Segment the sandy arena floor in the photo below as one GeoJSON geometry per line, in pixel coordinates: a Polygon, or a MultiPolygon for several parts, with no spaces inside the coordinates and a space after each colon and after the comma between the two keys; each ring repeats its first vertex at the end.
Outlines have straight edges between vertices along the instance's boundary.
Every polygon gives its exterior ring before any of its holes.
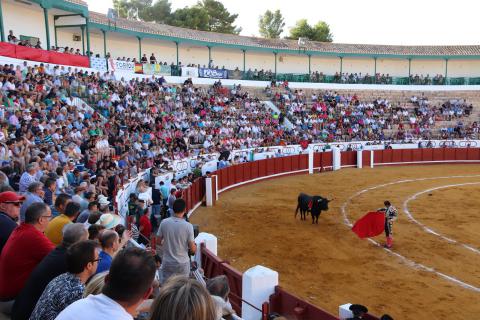
{"type": "MultiPolygon", "coordinates": [[[[199,208],[192,217],[192,222],[200,225],[201,230],[215,234],[219,242],[219,255],[241,271],[258,264],[269,267],[279,272],[281,286],[334,314],[338,313],[338,306],[347,302],[365,304],[374,315],[389,313],[396,319],[477,319],[480,314],[480,182],[480,165],[433,165],[349,169],[313,175],[299,175],[265,181],[228,191],[220,195],[220,200],[214,208],[199,208]],[[380,207],[387,198],[399,209],[399,219],[394,225],[394,254],[367,240],[359,240],[346,224],[345,217],[353,222],[367,212],[380,207]],[[317,225],[312,225],[309,215],[306,222],[293,217],[299,191],[335,199],[328,212],[322,214],[317,225]],[[368,188],[373,188],[362,193],[357,193],[368,188]]],[[[384,235],[374,238],[380,244],[384,243],[384,235]]]]}

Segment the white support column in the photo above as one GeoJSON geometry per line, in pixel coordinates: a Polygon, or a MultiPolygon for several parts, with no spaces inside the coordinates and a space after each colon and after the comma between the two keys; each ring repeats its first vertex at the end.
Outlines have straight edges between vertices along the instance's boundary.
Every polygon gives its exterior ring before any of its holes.
{"type": "Polygon", "coordinates": [[[363,166],[363,151],[361,150],[357,150],[357,168],[360,168],[360,170],[363,166]]]}
{"type": "Polygon", "coordinates": [[[308,158],[308,162],[309,174],[313,174],[314,172],[314,152],[312,148],[309,148],[308,158]]]}
{"type": "Polygon", "coordinates": [[[218,188],[219,184],[218,183],[218,175],[214,175],[215,179],[215,197],[218,202],[219,197],[218,188]]]}
{"type": "Polygon", "coordinates": [[[217,237],[212,234],[202,232],[198,234],[199,235],[195,238],[195,242],[197,246],[197,250],[195,256],[195,261],[197,262],[198,266],[201,266],[201,252],[200,247],[202,243],[205,243],[207,249],[216,255],[217,255],[217,237]]]}
{"type": "Polygon", "coordinates": [[[340,148],[334,147],[332,147],[332,160],[333,171],[341,169],[341,157],[340,148]]]}
{"type": "Polygon", "coordinates": [[[370,150],[370,167],[373,168],[374,166],[374,151],[372,150],[370,150]]]}
{"type": "MultiPolygon", "coordinates": [[[[243,273],[242,282],[242,299],[248,302],[261,310],[263,303],[269,301],[269,296],[274,293],[274,289],[278,284],[278,272],[262,266],[258,265],[249,269],[243,273]]],[[[253,308],[246,303],[242,303],[242,319],[261,319],[261,312],[253,308]]]]}
{"type": "Polygon", "coordinates": [[[353,313],[352,312],[349,308],[351,305],[351,303],[346,303],[348,304],[340,305],[339,308],[339,319],[342,320],[348,319],[353,317],[353,313]]]}
{"type": "Polygon", "coordinates": [[[213,197],[212,182],[212,178],[210,177],[205,179],[206,201],[206,206],[213,206],[213,197]]]}

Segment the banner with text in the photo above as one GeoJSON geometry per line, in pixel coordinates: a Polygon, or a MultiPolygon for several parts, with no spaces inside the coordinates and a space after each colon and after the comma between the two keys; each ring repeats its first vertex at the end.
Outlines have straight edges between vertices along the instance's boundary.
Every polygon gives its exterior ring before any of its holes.
{"type": "Polygon", "coordinates": [[[228,78],[228,71],[224,69],[215,69],[203,68],[199,68],[199,76],[202,78],[224,79],[226,79],[228,78]]]}
{"type": "Polygon", "coordinates": [[[131,72],[133,73],[135,69],[135,63],[131,62],[116,60],[110,58],[108,61],[109,61],[108,66],[109,70],[114,71],[124,71],[131,72]]]}
{"type": "Polygon", "coordinates": [[[183,77],[198,78],[199,74],[199,69],[196,67],[182,67],[181,72],[181,76],[183,77]]]}

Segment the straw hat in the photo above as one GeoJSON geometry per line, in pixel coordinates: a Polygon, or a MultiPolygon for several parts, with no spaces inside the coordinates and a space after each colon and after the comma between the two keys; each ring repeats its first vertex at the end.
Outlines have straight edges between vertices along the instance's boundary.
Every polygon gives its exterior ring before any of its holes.
{"type": "Polygon", "coordinates": [[[120,216],[112,214],[103,214],[99,217],[101,218],[95,223],[98,225],[100,225],[106,228],[107,229],[112,229],[114,228],[121,223],[121,219],[120,216]]]}

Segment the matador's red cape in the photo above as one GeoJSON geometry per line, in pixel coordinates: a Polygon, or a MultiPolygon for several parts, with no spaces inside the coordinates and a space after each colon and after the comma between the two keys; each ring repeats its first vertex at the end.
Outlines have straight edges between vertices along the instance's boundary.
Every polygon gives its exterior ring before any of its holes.
{"type": "Polygon", "coordinates": [[[361,218],[356,222],[352,228],[352,231],[357,234],[361,238],[368,238],[376,236],[381,234],[384,230],[385,218],[385,214],[382,212],[369,212],[361,218]]]}

